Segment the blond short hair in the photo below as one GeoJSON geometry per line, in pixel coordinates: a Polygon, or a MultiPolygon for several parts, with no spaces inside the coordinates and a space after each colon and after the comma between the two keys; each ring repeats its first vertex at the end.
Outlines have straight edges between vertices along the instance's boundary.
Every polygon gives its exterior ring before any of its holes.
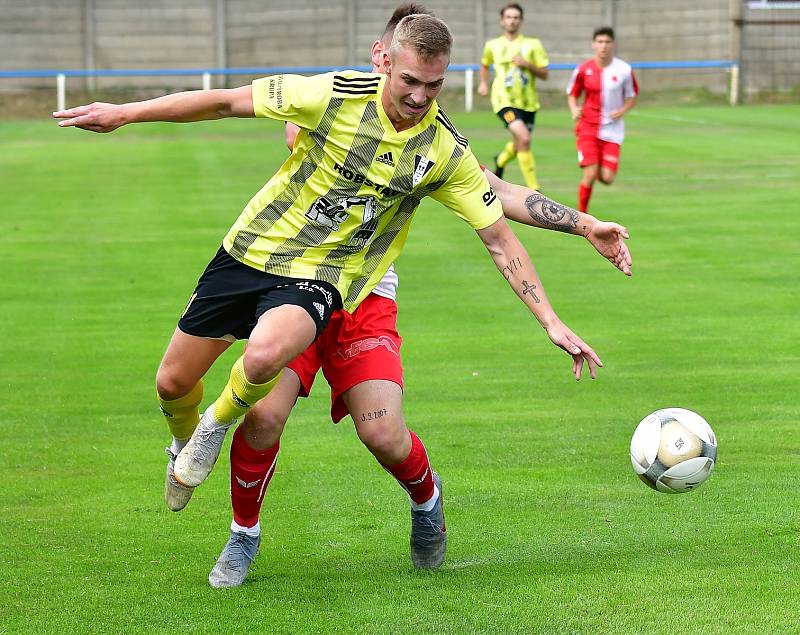
{"type": "Polygon", "coordinates": [[[444,54],[449,58],[452,45],[452,35],[446,24],[441,20],[431,15],[423,14],[415,14],[404,17],[396,26],[389,51],[390,56],[394,58],[401,47],[413,49],[423,60],[430,60],[444,54]]]}

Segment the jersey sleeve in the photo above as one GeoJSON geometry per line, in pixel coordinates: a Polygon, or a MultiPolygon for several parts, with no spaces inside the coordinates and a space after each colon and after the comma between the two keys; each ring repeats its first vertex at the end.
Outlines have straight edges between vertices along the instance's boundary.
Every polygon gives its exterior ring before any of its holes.
{"type": "Polygon", "coordinates": [[[290,74],[283,74],[253,80],[253,106],[256,117],[267,117],[293,123],[302,128],[311,129],[317,127],[329,103],[333,88],[332,74],[317,75],[309,77],[290,74]]]}
{"type": "Polygon", "coordinates": [[[566,89],[567,94],[573,97],[579,97],[583,91],[583,76],[582,67],[580,65],[574,69],[566,89]]]}
{"type": "Polygon", "coordinates": [[[476,230],[484,229],[498,220],[503,214],[501,203],[492,189],[472,152],[467,148],[465,154],[460,163],[449,179],[439,188],[430,194],[433,198],[447,207],[476,230]]]}
{"type": "Polygon", "coordinates": [[[493,63],[493,53],[490,41],[486,41],[481,58],[481,65],[486,66],[491,66],[493,63]]]}
{"type": "Polygon", "coordinates": [[[546,51],[540,40],[536,39],[532,48],[532,53],[530,61],[534,63],[537,67],[542,68],[549,66],[549,59],[546,51]]]}
{"type": "Polygon", "coordinates": [[[632,69],[631,69],[623,84],[623,99],[627,100],[638,95],[639,92],[638,85],[635,75],[632,69]]]}

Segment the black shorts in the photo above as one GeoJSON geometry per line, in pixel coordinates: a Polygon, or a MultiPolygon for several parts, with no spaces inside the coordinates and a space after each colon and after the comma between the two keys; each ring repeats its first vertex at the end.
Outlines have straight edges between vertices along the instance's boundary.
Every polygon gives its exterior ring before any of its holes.
{"type": "Polygon", "coordinates": [[[266,273],[235,260],[221,247],[200,278],[196,287],[178,324],[180,330],[190,335],[233,341],[237,339],[247,339],[261,315],[271,308],[287,304],[300,306],[305,309],[315,322],[318,337],[327,324],[333,311],[342,307],[341,297],[337,289],[330,283],[311,279],[290,278],[266,273]]]}
{"type": "Polygon", "coordinates": [[[506,127],[515,120],[519,119],[525,124],[529,131],[532,131],[535,124],[536,111],[525,111],[520,109],[509,107],[505,107],[495,114],[502,120],[506,127]]]}

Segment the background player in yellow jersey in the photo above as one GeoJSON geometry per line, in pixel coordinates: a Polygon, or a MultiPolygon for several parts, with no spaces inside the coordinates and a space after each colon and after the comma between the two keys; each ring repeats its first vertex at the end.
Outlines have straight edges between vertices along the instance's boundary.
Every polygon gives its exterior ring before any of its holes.
{"type": "MultiPolygon", "coordinates": [[[[308,78],[287,75],[265,78],[238,89],[180,93],[145,102],[120,105],[94,104],[53,114],[65,126],[76,126],[96,132],[109,132],[126,123],[145,121],[186,122],[230,116],[268,116],[301,126],[292,156],[249,203],[224,240],[222,248],[202,276],[168,348],[157,377],[158,397],[174,438],[175,479],[188,488],[199,485],[212,468],[226,431],[278,382],[280,370],[322,331],[332,311],[342,306],[352,312],[371,291],[402,248],[414,210],[423,196],[431,195],[472,225],[510,286],[546,330],[551,340],[570,354],[577,377],[586,362],[593,377],[600,362],[594,351],[559,320],[549,303],[528,256],[503,219],[501,207],[465,141],[434,102],[444,80],[452,39],[445,23],[429,16],[408,16],[398,25],[385,65],[386,77],[354,72],[335,73],[308,78]],[[249,345],[234,367],[228,387],[198,422],[202,375],[233,339],[249,337],[249,345]],[[186,433],[197,426],[188,443],[181,449],[186,433]]],[[[439,502],[440,536],[444,540],[443,519],[439,502]]]]}
{"type": "Polygon", "coordinates": [[[516,156],[526,184],[536,190],[539,186],[535,169],[535,161],[531,148],[531,135],[535,122],[535,117],[540,105],[536,89],[537,79],[547,80],[549,60],[540,39],[524,36],[520,31],[523,19],[523,9],[518,3],[509,3],[500,10],[500,24],[504,34],[486,42],[483,52],[479,74],[478,93],[483,96],[488,94],[489,66],[494,65],[494,78],[491,89],[491,102],[493,110],[505,124],[513,138],[495,158],[495,174],[502,178],[505,165],[516,156]]]}

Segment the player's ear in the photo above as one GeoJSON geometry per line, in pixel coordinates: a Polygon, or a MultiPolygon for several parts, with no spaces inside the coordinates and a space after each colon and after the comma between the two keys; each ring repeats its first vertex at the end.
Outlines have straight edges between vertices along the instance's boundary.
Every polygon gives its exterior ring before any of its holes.
{"type": "Polygon", "coordinates": [[[379,39],[373,42],[371,50],[371,60],[374,67],[380,69],[383,67],[383,56],[384,50],[382,42],[379,39]]]}
{"type": "Polygon", "coordinates": [[[382,66],[383,72],[388,74],[391,69],[391,57],[388,51],[384,50],[382,55],[383,59],[382,66]]]}

